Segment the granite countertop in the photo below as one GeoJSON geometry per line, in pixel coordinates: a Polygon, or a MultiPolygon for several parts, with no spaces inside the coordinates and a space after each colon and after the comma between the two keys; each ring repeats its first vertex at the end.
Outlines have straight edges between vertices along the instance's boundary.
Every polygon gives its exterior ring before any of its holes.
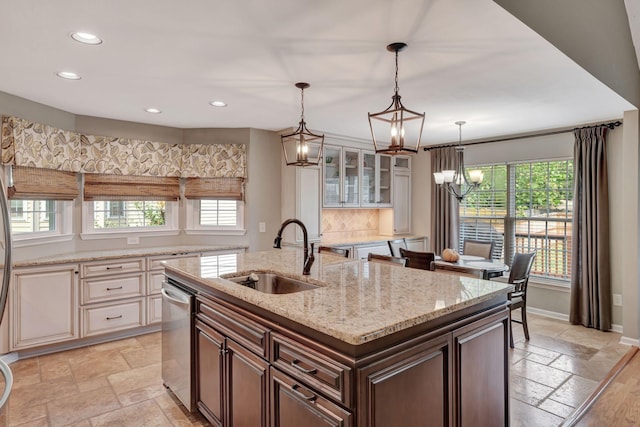
{"type": "Polygon", "coordinates": [[[352,345],[359,345],[410,327],[430,321],[447,314],[491,299],[513,290],[513,286],[505,283],[439,273],[360,260],[353,260],[329,254],[317,254],[309,276],[302,276],[303,254],[301,249],[288,247],[268,251],[165,261],[167,272],[175,271],[203,286],[214,289],[352,345]],[[227,281],[224,277],[247,275],[254,271],[273,272],[319,285],[319,288],[288,294],[267,294],[227,281]]]}
{"type": "Polygon", "coordinates": [[[17,261],[13,263],[13,267],[25,267],[66,263],[93,261],[120,258],[146,256],[183,254],[201,252],[241,249],[246,249],[246,246],[240,246],[203,245],[199,246],[175,246],[144,248],[119,249],[115,250],[87,251],[76,252],[61,254],[56,254],[49,256],[17,261]]]}

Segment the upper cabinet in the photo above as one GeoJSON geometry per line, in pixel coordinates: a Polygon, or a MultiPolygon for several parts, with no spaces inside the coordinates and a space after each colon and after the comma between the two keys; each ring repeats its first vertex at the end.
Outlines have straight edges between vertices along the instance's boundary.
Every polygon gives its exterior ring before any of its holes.
{"type": "Polygon", "coordinates": [[[344,147],[331,146],[325,145],[324,150],[324,176],[323,207],[360,207],[360,182],[361,150],[344,147]]]}
{"type": "Polygon", "coordinates": [[[362,151],[362,174],[361,207],[391,207],[392,203],[392,193],[391,189],[392,175],[392,157],[389,155],[376,155],[374,152],[362,151]]]}

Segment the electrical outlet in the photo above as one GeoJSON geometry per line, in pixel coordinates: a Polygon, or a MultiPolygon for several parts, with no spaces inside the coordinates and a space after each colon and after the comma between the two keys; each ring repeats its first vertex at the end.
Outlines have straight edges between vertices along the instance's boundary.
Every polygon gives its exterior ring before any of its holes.
{"type": "Polygon", "coordinates": [[[127,237],[127,244],[131,245],[138,244],[139,244],[139,237],[135,236],[136,237],[127,237]]]}
{"type": "Polygon", "coordinates": [[[613,305],[616,306],[622,306],[622,295],[620,294],[613,294],[613,305]]]}
{"type": "Polygon", "coordinates": [[[263,233],[266,232],[266,223],[264,222],[259,222],[259,232],[263,233]]]}

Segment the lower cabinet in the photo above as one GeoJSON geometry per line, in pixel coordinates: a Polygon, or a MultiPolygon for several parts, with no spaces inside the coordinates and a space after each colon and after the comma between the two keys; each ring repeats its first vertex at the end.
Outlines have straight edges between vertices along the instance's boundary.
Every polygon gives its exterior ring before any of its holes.
{"type": "Polygon", "coordinates": [[[197,367],[196,396],[197,408],[216,426],[248,426],[265,427],[269,426],[269,362],[260,357],[215,329],[214,325],[209,325],[198,319],[196,323],[196,359],[197,367]]]}
{"type": "Polygon", "coordinates": [[[49,267],[21,269],[14,269],[10,291],[10,344],[9,349],[12,351],[35,346],[62,342],[80,338],[78,312],[79,297],[78,286],[78,264],[69,264],[49,267]]]}
{"type": "Polygon", "coordinates": [[[353,425],[351,413],[323,397],[313,390],[301,384],[292,378],[275,368],[271,367],[272,417],[271,427],[326,427],[330,426],[337,427],[348,427],[353,425]]]}

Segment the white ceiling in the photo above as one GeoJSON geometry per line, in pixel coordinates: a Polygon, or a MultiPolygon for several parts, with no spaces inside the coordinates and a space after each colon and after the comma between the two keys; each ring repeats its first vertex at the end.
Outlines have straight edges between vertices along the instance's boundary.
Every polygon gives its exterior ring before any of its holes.
{"type": "Polygon", "coordinates": [[[386,109],[393,93],[394,56],[384,48],[390,42],[405,41],[409,47],[400,54],[399,82],[403,103],[412,110],[427,112],[423,145],[456,141],[458,136],[457,120],[467,120],[462,139],[473,139],[547,129],[618,118],[632,106],[491,0],[190,0],[186,2],[168,0],[42,0],[0,1],[0,37],[4,48],[0,60],[0,90],[77,114],[185,128],[248,127],[277,130],[297,125],[300,114],[300,93],[293,83],[303,80],[312,84],[305,92],[305,118],[310,129],[369,140],[367,113],[386,109]],[[73,31],[94,32],[105,41],[99,46],[80,45],[68,36],[73,31]],[[79,73],[83,80],[66,81],[54,76],[61,69],[79,73]],[[225,108],[213,108],[207,103],[220,98],[230,105],[225,108]],[[143,112],[149,106],[163,110],[158,116],[143,112]]]}

